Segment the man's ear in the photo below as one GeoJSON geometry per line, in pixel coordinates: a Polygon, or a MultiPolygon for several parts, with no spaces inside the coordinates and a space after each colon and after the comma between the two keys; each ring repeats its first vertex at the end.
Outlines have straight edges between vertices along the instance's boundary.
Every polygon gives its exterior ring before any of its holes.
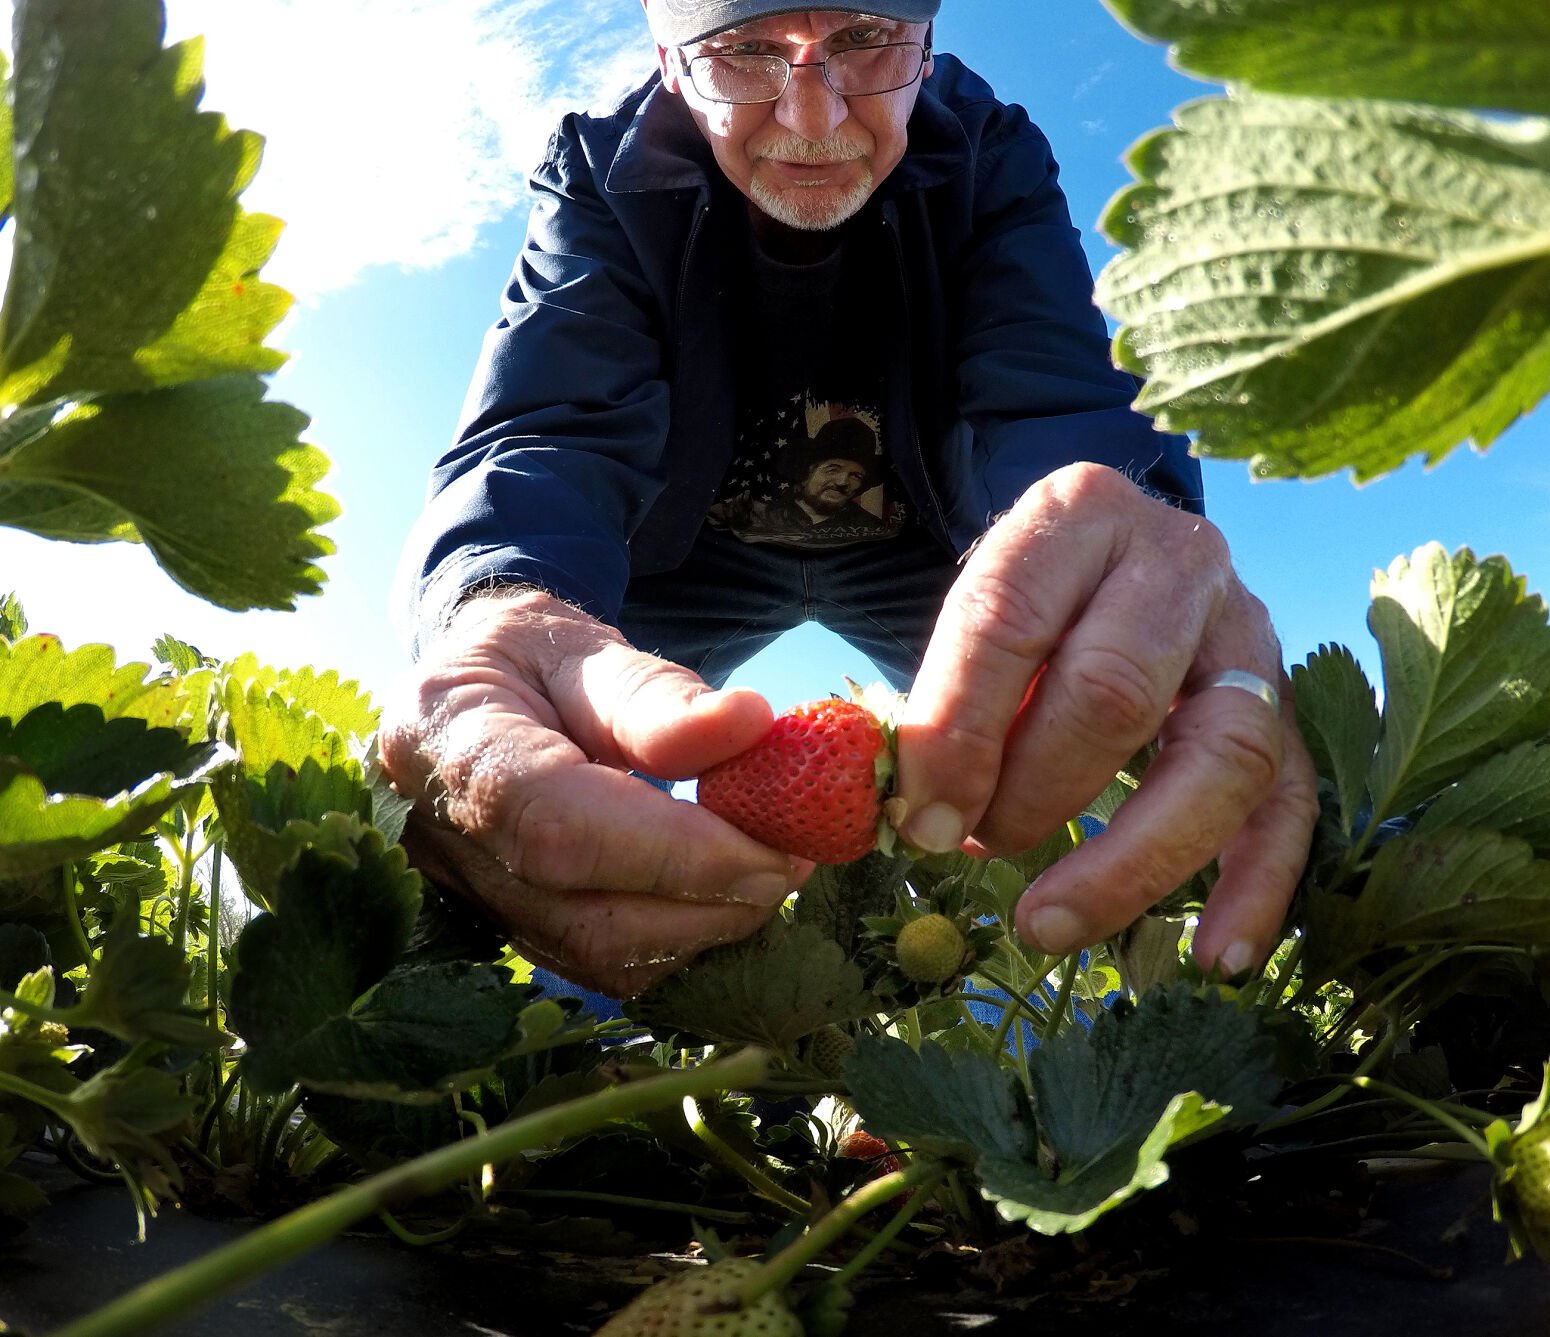
{"type": "Polygon", "coordinates": [[[676,94],[680,91],[679,82],[680,64],[666,48],[658,45],[655,49],[663,86],[668,91],[676,94]]]}
{"type": "MultiPolygon", "coordinates": [[[[678,89],[676,63],[671,60],[666,49],[659,45],[655,47],[658,67],[661,74],[663,85],[668,91],[676,93],[678,89]]],[[[648,11],[650,0],[641,0],[643,10],[648,11]]]]}
{"type": "MultiPolygon", "coordinates": [[[[934,22],[929,22],[924,39],[924,44],[928,51],[933,51],[933,54],[927,57],[921,76],[922,80],[928,79],[933,74],[934,64],[934,22]]],[[[646,0],[641,0],[645,4],[646,0]]]]}

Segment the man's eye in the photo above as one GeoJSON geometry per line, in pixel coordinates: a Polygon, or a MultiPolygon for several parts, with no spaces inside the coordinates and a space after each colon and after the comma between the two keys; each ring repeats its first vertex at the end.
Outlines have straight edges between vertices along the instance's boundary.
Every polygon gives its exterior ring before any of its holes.
{"type": "Polygon", "coordinates": [[[875,27],[867,28],[853,28],[845,33],[845,40],[849,45],[862,46],[877,44],[883,38],[883,29],[875,27]]]}

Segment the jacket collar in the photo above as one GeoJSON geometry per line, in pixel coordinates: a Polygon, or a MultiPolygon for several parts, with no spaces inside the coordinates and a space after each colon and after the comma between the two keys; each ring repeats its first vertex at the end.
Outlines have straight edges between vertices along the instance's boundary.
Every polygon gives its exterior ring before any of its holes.
{"type": "MultiPolygon", "coordinates": [[[[629,116],[606,178],[606,187],[612,194],[690,188],[706,190],[716,169],[714,158],[680,97],[667,91],[655,73],[643,88],[644,96],[637,94],[622,104],[619,117],[629,116]]],[[[908,144],[904,156],[883,184],[882,194],[921,190],[936,186],[967,170],[970,152],[969,140],[958,118],[941,102],[928,79],[920,92],[908,126],[908,144]]]]}

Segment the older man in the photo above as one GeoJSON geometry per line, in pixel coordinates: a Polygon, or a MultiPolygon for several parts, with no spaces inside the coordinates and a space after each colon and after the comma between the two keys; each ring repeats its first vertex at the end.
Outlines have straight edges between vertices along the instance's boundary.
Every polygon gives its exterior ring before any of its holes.
{"type": "Polygon", "coordinates": [[[383,759],[399,787],[421,801],[407,840],[423,869],[482,908],[534,961],[613,994],[634,993],[706,947],[753,932],[810,870],[631,775],[689,778],[760,738],[771,707],[748,690],[718,690],[738,662],[812,614],[867,653],[897,685],[913,683],[898,749],[905,836],[925,850],[1007,851],[1027,847],[1081,809],[1145,741],[1161,738],[1163,753],[1109,830],[1038,880],[1018,906],[1017,930],[1044,950],[1062,952],[1115,931],[1215,856],[1222,872],[1194,942],[1198,959],[1232,973],[1254,966],[1274,940],[1304,857],[1315,810],[1312,771],[1282,700],[1280,650],[1262,607],[1234,577],[1224,541],[1200,515],[1199,474],[1185,447],[1130,411],[1134,382],[1115,370],[1047,143],[1024,113],[931,43],[939,0],[894,0],[868,12],[799,9],[775,0],[646,0],[660,70],[608,114],[567,116],[534,176],[530,231],[472,386],[458,440],[434,469],[430,502],[406,552],[420,669],[383,724],[383,759]],[[813,525],[774,537],[736,515],[790,445],[842,421],[865,422],[879,445],[866,509],[881,521],[834,545],[813,525]]]}

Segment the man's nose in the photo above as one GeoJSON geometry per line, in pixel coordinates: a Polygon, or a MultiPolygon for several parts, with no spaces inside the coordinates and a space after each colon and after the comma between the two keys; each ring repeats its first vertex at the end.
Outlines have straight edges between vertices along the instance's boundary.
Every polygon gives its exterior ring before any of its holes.
{"type": "Polygon", "coordinates": [[[821,64],[815,63],[793,64],[788,85],[776,103],[776,120],[786,129],[810,141],[821,141],[833,133],[848,116],[846,100],[830,88],[821,64]]]}

